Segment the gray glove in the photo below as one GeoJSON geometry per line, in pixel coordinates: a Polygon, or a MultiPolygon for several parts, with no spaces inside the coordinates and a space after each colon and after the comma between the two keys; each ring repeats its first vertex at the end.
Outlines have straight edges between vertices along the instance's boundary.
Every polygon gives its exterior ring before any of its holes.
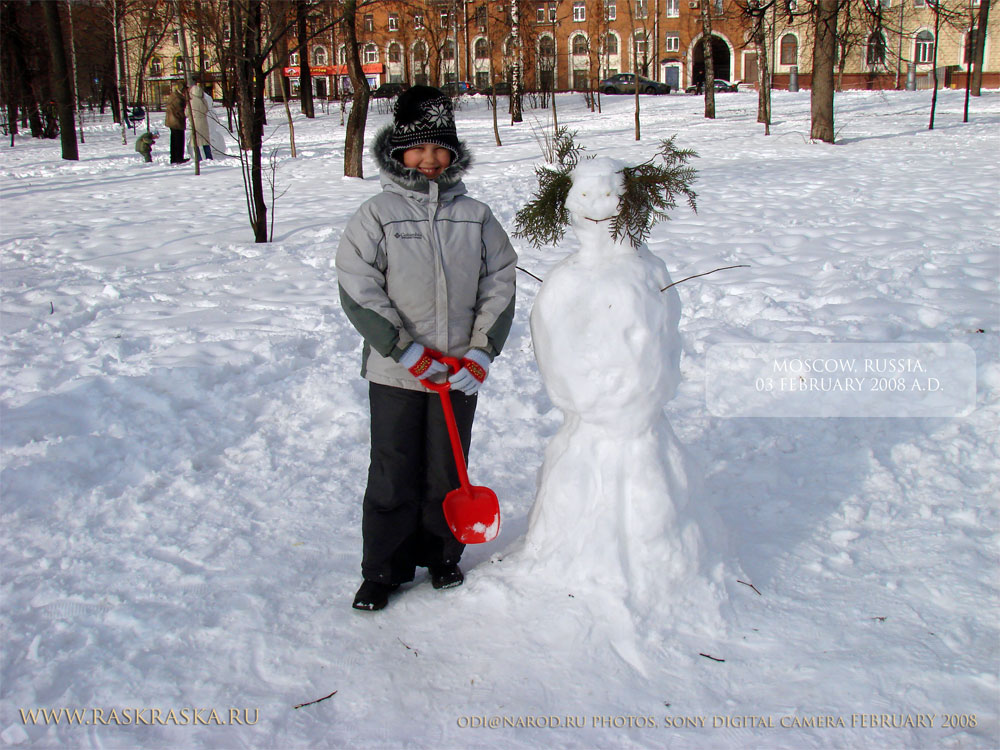
{"type": "Polygon", "coordinates": [[[451,375],[448,379],[452,389],[460,391],[469,396],[476,394],[488,375],[490,364],[490,359],[484,351],[477,349],[471,349],[461,361],[462,367],[459,371],[451,375]]]}

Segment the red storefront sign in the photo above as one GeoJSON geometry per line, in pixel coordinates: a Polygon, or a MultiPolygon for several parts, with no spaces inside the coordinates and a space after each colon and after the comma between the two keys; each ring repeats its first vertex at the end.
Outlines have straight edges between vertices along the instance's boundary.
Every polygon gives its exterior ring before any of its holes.
{"type": "MultiPolygon", "coordinates": [[[[348,75],[348,70],[346,65],[337,65],[333,66],[310,66],[310,72],[312,76],[344,76],[348,75]]],[[[381,74],[384,69],[384,65],[380,63],[374,64],[366,64],[362,66],[363,72],[367,74],[381,74]]],[[[284,67],[283,72],[286,77],[299,77],[301,72],[298,66],[284,67]]]]}

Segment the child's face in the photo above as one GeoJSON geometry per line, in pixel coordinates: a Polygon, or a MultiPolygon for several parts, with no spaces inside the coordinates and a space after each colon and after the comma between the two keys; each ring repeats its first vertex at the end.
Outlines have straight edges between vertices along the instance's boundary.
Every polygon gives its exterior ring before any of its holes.
{"type": "Polygon", "coordinates": [[[434,180],[451,164],[452,154],[449,149],[430,143],[425,143],[406,149],[403,153],[403,163],[405,167],[418,169],[429,180],[434,180]]]}

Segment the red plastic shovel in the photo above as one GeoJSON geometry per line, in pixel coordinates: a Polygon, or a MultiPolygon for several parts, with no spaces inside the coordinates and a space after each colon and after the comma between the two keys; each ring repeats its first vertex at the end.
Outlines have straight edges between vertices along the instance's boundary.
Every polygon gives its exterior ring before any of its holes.
{"type": "MultiPolygon", "coordinates": [[[[457,426],[449,394],[450,386],[449,382],[435,383],[425,381],[425,387],[437,392],[440,398],[461,486],[449,492],[442,503],[446,522],[457,540],[465,544],[475,544],[489,542],[498,536],[500,528],[500,516],[498,498],[492,490],[484,486],[474,486],[470,484],[457,426]]],[[[451,373],[457,372],[462,367],[458,359],[443,356],[440,361],[447,365],[451,373]]]]}

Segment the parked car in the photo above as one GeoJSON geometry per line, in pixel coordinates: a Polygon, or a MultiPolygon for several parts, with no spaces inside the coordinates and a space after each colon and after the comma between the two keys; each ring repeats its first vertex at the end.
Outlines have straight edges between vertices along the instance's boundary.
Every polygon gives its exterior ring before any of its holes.
{"type": "MultiPolygon", "coordinates": [[[[603,80],[599,84],[600,90],[606,94],[632,94],[635,90],[635,75],[630,73],[621,73],[603,80]]],[[[639,76],[638,80],[639,92],[645,94],[669,94],[671,90],[670,85],[639,76]]]]}
{"type": "Polygon", "coordinates": [[[384,83],[372,92],[371,96],[374,98],[391,98],[397,96],[409,87],[403,83],[384,83]]]}
{"type": "MultiPolygon", "coordinates": [[[[729,81],[722,79],[715,79],[714,83],[716,92],[738,92],[738,83],[730,83],[729,81]]],[[[703,93],[703,84],[700,83],[694,84],[686,88],[686,93],[690,93],[699,94],[703,93]]]]}
{"type": "Polygon", "coordinates": [[[474,93],[474,89],[471,83],[467,81],[456,81],[452,82],[446,83],[440,87],[442,91],[450,96],[458,96],[458,95],[474,93]]]}
{"type": "Polygon", "coordinates": [[[510,95],[511,91],[510,83],[505,81],[496,81],[492,86],[488,86],[478,91],[485,95],[492,95],[495,90],[496,95],[510,95]]]}

